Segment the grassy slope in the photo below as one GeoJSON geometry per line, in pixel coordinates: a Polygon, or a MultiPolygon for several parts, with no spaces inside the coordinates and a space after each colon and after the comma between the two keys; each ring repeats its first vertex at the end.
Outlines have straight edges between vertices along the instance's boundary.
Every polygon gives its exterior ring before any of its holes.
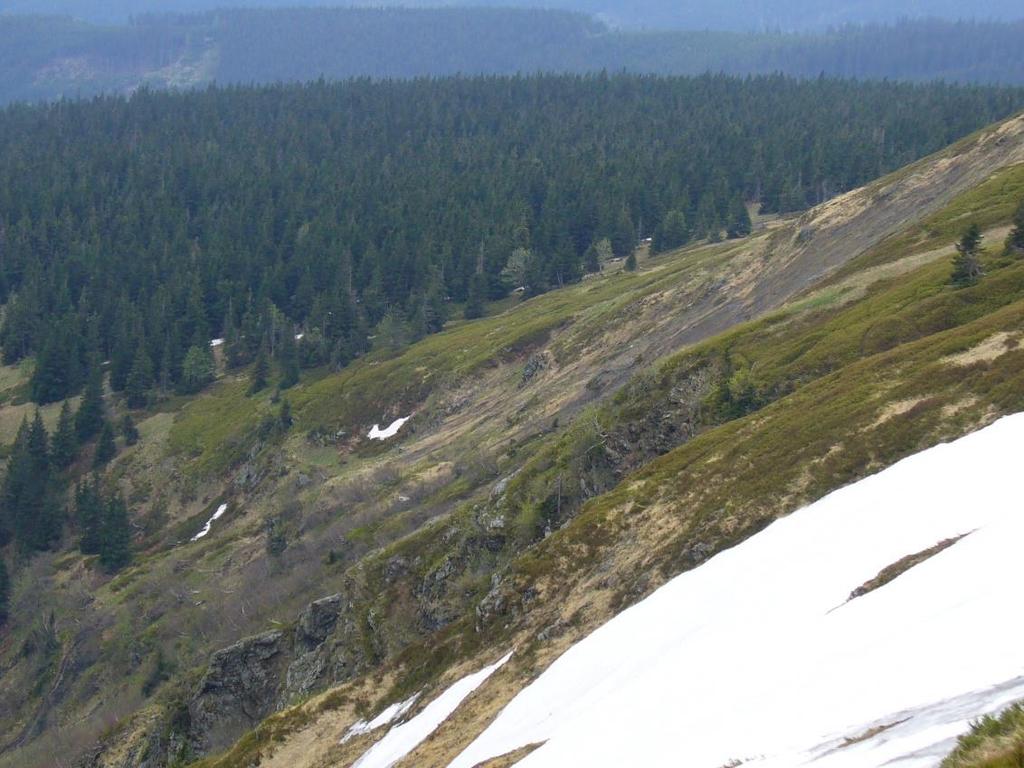
{"type": "MultiPolygon", "coordinates": [[[[724,421],[708,406],[698,419],[698,435],[627,476],[615,489],[589,501],[563,529],[521,554],[504,573],[497,588],[503,608],[483,621],[460,619],[427,645],[413,644],[392,667],[393,686],[378,697],[377,706],[454,675],[450,669],[478,666],[511,643],[520,649],[512,664],[406,763],[412,766],[441,765],[522,685],[575,640],[671,577],[758,530],[778,516],[918,450],[974,429],[1005,413],[1024,409],[1024,262],[1003,259],[997,246],[987,253],[988,276],[975,288],[956,291],[947,286],[949,267],[946,257],[918,259],[963,224],[965,211],[985,212],[984,223],[996,227],[1009,219],[1009,201],[1024,184],[1024,167],[1015,166],[959,197],[926,221],[931,238],[904,235],[898,248],[889,240],[859,260],[861,272],[898,259],[909,266],[858,291],[834,290],[739,327],[670,358],[636,378],[611,401],[593,406],[576,419],[576,431],[567,430],[541,445],[507,491],[512,507],[528,512],[542,507],[556,476],[569,486],[589,469],[578,464],[581,424],[595,424],[587,438],[608,441],[641,425],[648,414],[664,412],[675,394],[705,371],[722,378],[727,350],[734,376],[752,384],[756,410],[745,417],[724,421]]],[[[227,755],[202,764],[226,768],[249,764],[257,753],[287,752],[289,743],[320,723],[332,709],[319,701],[315,707],[291,710],[270,720],[227,755]]],[[[353,759],[366,743],[309,751],[326,762],[353,759]]],[[[430,551],[439,532],[426,529],[396,546],[411,551],[430,551]]]]}
{"type": "Polygon", "coordinates": [[[1024,705],[1018,704],[1009,708],[997,717],[987,716],[973,724],[970,732],[961,737],[953,753],[943,761],[942,768],[1020,768],[1024,763],[1024,705]]]}

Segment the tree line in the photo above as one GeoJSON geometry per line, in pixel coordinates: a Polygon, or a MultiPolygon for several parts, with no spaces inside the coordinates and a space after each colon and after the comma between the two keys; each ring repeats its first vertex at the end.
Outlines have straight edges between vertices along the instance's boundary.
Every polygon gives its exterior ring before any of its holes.
{"type": "Polygon", "coordinates": [[[105,363],[112,389],[140,408],[156,391],[196,392],[213,378],[212,339],[222,339],[226,362],[234,367],[273,360],[289,384],[303,367],[340,366],[369,349],[372,335],[401,344],[440,329],[456,303],[473,313],[517,287],[531,295],[580,279],[585,270],[600,268],[599,246],[624,259],[640,238],[653,237],[660,248],[747,232],[745,201],[773,213],[799,210],[905,164],[1021,107],[1024,91],[1010,89],[710,76],[691,78],[597,75],[465,78],[218,89],[183,94],[143,91],[127,98],[10,107],[0,112],[0,297],[7,305],[0,338],[4,363],[36,356],[31,396],[38,403],[58,401],[81,391],[105,363]]]}

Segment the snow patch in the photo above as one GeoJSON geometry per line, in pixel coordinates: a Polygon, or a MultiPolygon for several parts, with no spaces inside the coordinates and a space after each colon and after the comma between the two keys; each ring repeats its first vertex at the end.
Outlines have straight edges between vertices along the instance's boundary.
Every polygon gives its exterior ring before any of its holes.
{"type": "Polygon", "coordinates": [[[217,338],[210,340],[209,347],[217,347],[222,345],[226,342],[224,338],[217,338]]]}
{"type": "Polygon", "coordinates": [[[417,693],[405,701],[392,704],[386,708],[372,720],[368,721],[359,720],[351,726],[341,738],[340,743],[344,744],[354,737],[368,733],[390,723],[405,714],[417,700],[420,695],[417,693]]]}
{"type": "Polygon", "coordinates": [[[226,511],[228,506],[227,503],[222,503],[205,524],[203,528],[190,540],[193,542],[203,538],[210,532],[213,523],[221,517],[226,511]]]}
{"type": "Polygon", "coordinates": [[[372,428],[368,434],[368,438],[372,440],[385,440],[392,437],[397,434],[404,424],[410,420],[411,416],[397,419],[393,422],[385,429],[381,430],[378,424],[374,424],[372,428]]]}
{"type": "Polygon", "coordinates": [[[385,736],[358,759],[352,768],[390,768],[400,761],[436,730],[438,726],[452,714],[462,702],[469,695],[510,659],[511,651],[496,663],[457,681],[408,722],[394,726],[385,736]]]}
{"type": "Polygon", "coordinates": [[[1024,439],[1024,415],[1018,413],[957,441],[931,448],[791,514],[746,541],[673,580],[569,649],[504,708],[490,726],[455,759],[451,768],[467,768],[530,744],[541,743],[517,768],[558,768],[569,765],[715,768],[740,761],[745,768],[869,768],[886,765],[914,768],[935,767],[972,720],[1024,696],[1024,614],[1019,609],[1020,552],[1024,543],[1024,509],[1020,500],[1019,458],[1024,439]],[[889,564],[966,531],[973,533],[868,594],[844,605],[849,592],[889,564]]]}

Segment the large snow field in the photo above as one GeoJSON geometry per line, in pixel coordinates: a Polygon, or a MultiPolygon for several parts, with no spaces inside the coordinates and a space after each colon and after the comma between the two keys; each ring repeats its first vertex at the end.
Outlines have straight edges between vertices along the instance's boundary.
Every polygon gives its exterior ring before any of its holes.
{"type": "Polygon", "coordinates": [[[754,537],[678,577],[571,648],[506,706],[496,719],[451,765],[466,768],[532,743],[544,744],[517,765],[525,768],[656,766],[711,768],[737,764],[768,768],[810,765],[827,768],[936,766],[971,720],[1024,696],[1024,612],[1019,608],[1024,548],[1024,496],[1021,492],[1024,414],[1014,415],[952,443],[926,450],[781,519],[754,537]],[[966,537],[873,592],[847,602],[850,592],[896,561],[963,533],[966,537]]]}

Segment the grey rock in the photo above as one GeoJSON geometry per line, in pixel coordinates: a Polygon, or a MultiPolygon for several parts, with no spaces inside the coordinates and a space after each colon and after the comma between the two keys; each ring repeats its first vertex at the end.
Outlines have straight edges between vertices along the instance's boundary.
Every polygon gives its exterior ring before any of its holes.
{"type": "Polygon", "coordinates": [[[311,650],[322,644],[334,630],[340,613],[345,607],[342,595],[336,594],[318,600],[308,605],[300,615],[297,623],[295,641],[297,649],[311,650]]]}
{"type": "Polygon", "coordinates": [[[204,751],[223,749],[230,745],[239,734],[252,727],[274,710],[279,685],[284,676],[287,645],[284,632],[277,630],[245,639],[214,653],[189,705],[192,737],[204,751]]]}

